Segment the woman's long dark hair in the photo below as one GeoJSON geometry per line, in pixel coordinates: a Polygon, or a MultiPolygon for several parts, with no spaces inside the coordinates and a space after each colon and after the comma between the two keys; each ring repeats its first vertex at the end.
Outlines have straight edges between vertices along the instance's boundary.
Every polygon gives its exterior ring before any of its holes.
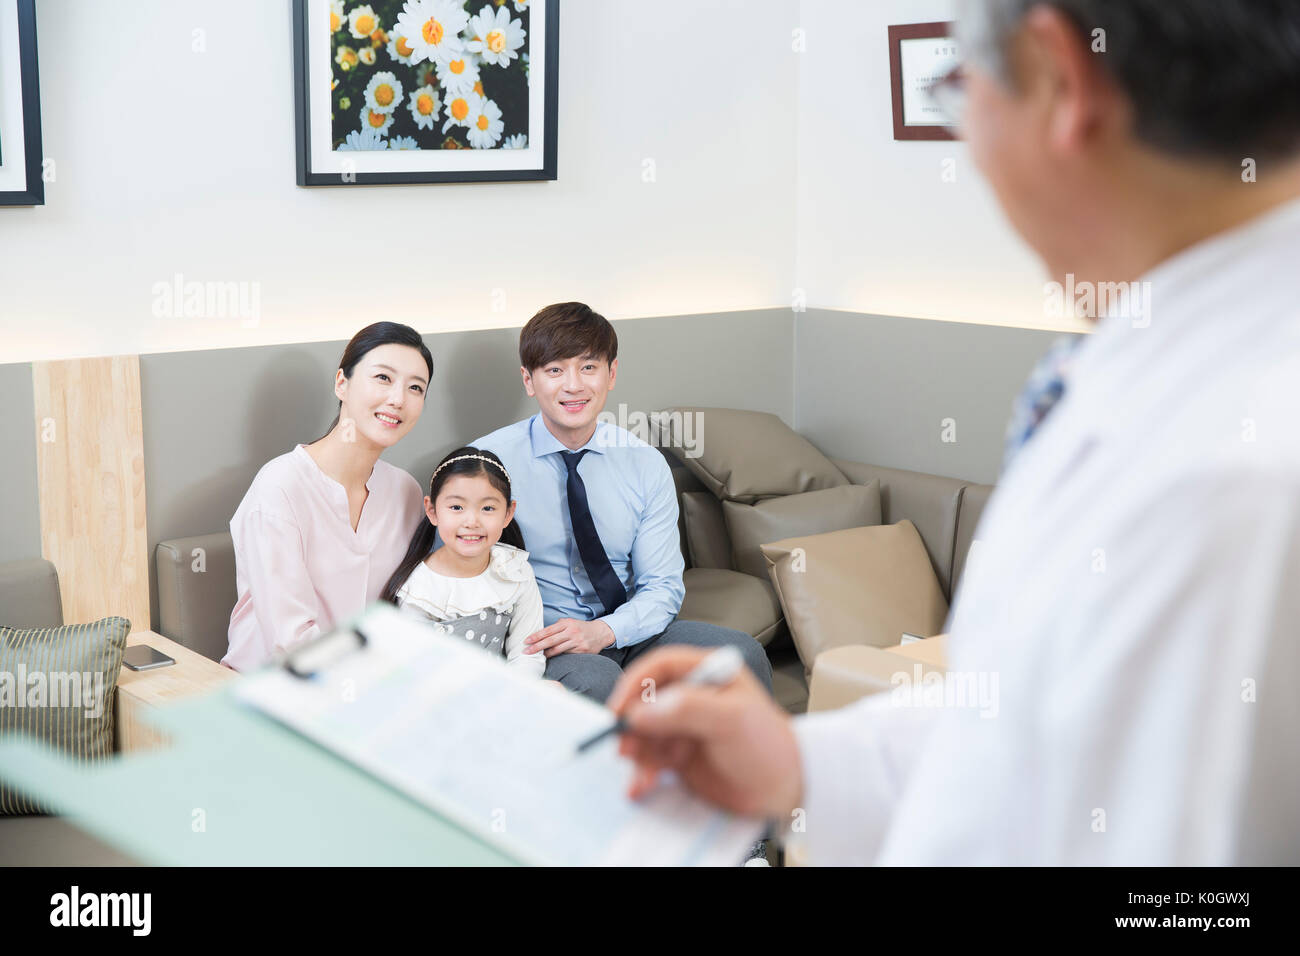
{"type": "MultiPolygon", "coordinates": [[[[429,497],[434,503],[445,484],[451,477],[485,475],[496,490],[502,494],[508,506],[512,499],[510,482],[506,470],[498,457],[490,451],[465,446],[450,452],[435,470],[430,483],[429,497]]],[[[395,604],[397,593],[415,568],[432,553],[435,541],[436,529],[426,516],[415,531],[405,556],[387,583],[381,595],[381,599],[395,604]]],[[[524,537],[514,518],[502,530],[500,542],[525,550],[524,537]]]]}
{"type": "MultiPolygon", "coordinates": [[[[416,330],[404,324],[382,321],[367,326],[354,335],[347,345],[338,366],[344,373],[346,379],[350,379],[356,366],[366,354],[378,347],[389,344],[403,345],[417,349],[426,363],[431,383],[435,366],[431,353],[416,330]]],[[[323,437],[328,436],[338,424],[341,416],[341,399],[338,412],[323,437]]]]}

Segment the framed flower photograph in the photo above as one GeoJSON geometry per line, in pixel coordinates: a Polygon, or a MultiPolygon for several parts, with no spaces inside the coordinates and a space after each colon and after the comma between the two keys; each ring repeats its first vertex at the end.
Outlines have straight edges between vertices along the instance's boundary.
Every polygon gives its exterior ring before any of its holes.
{"type": "Polygon", "coordinates": [[[298,186],[555,180],[556,174],[559,0],[294,0],[294,50],[298,186]]]}
{"type": "Polygon", "coordinates": [[[35,0],[0,0],[0,205],[44,205],[44,193],[36,36],[35,0]]]}

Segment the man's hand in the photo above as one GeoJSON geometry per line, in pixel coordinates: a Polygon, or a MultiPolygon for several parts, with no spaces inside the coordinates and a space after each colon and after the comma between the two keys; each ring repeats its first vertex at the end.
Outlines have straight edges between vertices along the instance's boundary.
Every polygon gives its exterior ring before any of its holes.
{"type": "Polygon", "coordinates": [[[660,769],[672,769],[696,793],[715,804],[739,813],[786,820],[802,800],[802,763],[788,715],[779,708],[747,668],[724,687],[697,687],[678,683],[710,650],[677,646],[649,652],[624,672],[606,705],[629,722],[630,731],[621,737],[619,752],[634,760],[637,767],[629,792],[634,799],[653,789],[660,769]]]}
{"type": "Polygon", "coordinates": [[[563,618],[529,636],[525,641],[525,653],[544,652],[547,658],[563,653],[595,653],[614,644],[616,638],[611,628],[603,620],[581,621],[569,618],[563,618]]]}

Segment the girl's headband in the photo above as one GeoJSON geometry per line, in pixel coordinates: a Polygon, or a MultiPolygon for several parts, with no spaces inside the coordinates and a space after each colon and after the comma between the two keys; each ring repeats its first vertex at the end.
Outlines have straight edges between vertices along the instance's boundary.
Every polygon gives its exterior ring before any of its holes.
{"type": "Polygon", "coordinates": [[[479,455],[465,455],[447,460],[440,464],[431,477],[431,482],[442,469],[455,462],[465,460],[477,460],[485,462],[494,466],[502,472],[508,483],[511,479],[508,473],[502,464],[494,459],[479,455]]]}

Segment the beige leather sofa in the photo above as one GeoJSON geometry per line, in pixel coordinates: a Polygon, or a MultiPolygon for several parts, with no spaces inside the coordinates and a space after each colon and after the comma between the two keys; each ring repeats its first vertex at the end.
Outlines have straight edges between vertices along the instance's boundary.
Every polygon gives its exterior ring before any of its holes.
{"type": "MultiPolygon", "coordinates": [[[[799,662],[785,626],[780,604],[770,582],[735,570],[721,504],[670,451],[668,455],[681,506],[679,526],[687,569],[684,577],[686,593],[680,616],[684,619],[706,621],[748,632],[767,647],[774,666],[776,698],[792,713],[804,710],[809,695],[804,667],[813,668],[814,662],[799,662]],[[686,540],[688,519],[696,558],[686,540]]],[[[910,519],[920,534],[945,597],[949,599],[963,570],[973,533],[992,486],[938,476],[849,461],[831,459],[837,468],[855,484],[880,480],[883,524],[910,519]]],[[[228,617],[236,599],[233,545],[228,531],[160,542],[155,556],[159,595],[159,632],[217,661],[226,652],[228,617]]],[[[853,674],[862,671],[861,692],[881,687],[879,678],[850,665],[855,656],[828,650],[827,674],[837,674],[838,700],[853,692],[853,674]]]]}
{"type": "MultiPolygon", "coordinates": [[[[113,866],[134,865],[134,861],[56,816],[40,815],[0,815],[0,866],[113,866]]],[[[64,623],[58,577],[53,564],[43,559],[32,559],[0,564],[0,623],[15,627],[59,627],[64,623]]]]}
{"type": "MultiPolygon", "coordinates": [[[[802,712],[809,702],[805,670],[812,670],[816,710],[842,705],[862,695],[889,687],[889,676],[897,662],[874,648],[856,647],[835,648],[819,655],[816,661],[800,661],[791,645],[775,590],[769,582],[734,569],[729,538],[721,504],[680,460],[669,456],[682,505],[682,548],[687,561],[686,596],[680,616],[747,631],[766,646],[774,667],[774,690],[778,700],[790,712],[802,712]],[[687,547],[687,521],[693,522],[687,547]]],[[[993,486],[934,475],[838,459],[830,460],[851,482],[864,485],[877,478],[881,486],[882,524],[910,520],[919,532],[945,598],[950,602],[962,575],[975,530],[993,486]]]]}

